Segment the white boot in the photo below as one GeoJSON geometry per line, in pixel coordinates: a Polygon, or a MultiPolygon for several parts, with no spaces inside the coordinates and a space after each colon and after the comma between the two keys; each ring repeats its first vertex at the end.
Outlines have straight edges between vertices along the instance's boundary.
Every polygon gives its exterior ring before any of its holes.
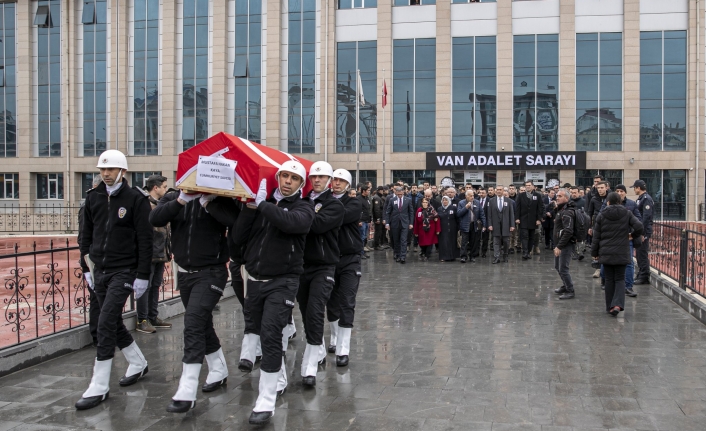
{"type": "Polygon", "coordinates": [[[259,394],[254,408],[249,420],[250,424],[259,424],[266,423],[274,414],[278,382],[280,372],[269,373],[261,370],[260,372],[259,389],[259,394]]]}
{"type": "Polygon", "coordinates": [[[330,335],[329,351],[332,349],[330,347],[334,347],[334,349],[337,344],[338,326],[338,320],[337,320],[333,322],[329,322],[331,335],[330,335]]]}
{"type": "Polygon", "coordinates": [[[256,361],[257,352],[257,348],[260,343],[260,336],[255,334],[245,334],[243,338],[241,350],[239,367],[238,367],[241,371],[248,372],[252,371],[254,365],[256,361]]]}
{"type": "Polygon", "coordinates": [[[277,397],[284,395],[286,391],[288,383],[286,367],[285,358],[283,355],[282,360],[282,364],[277,383],[277,397]]]}
{"type": "Polygon", "coordinates": [[[317,372],[320,353],[320,346],[312,345],[307,343],[302,361],[301,369],[301,373],[302,377],[316,376],[317,372]]]}
{"type": "Polygon", "coordinates": [[[85,398],[93,397],[107,394],[109,391],[109,382],[113,359],[101,361],[95,359],[92,380],[87,390],[83,393],[82,397],[85,398]]]}
{"type": "Polygon", "coordinates": [[[121,350],[129,364],[129,365],[124,377],[120,379],[120,386],[128,386],[135,383],[148,372],[148,366],[145,358],[134,340],[130,345],[121,350]]]}
{"type": "Polygon", "coordinates": [[[318,364],[321,365],[325,364],[326,362],[327,350],[325,344],[325,342],[322,338],[322,343],[319,347],[318,364]]]}
{"type": "Polygon", "coordinates": [[[293,338],[293,337],[296,333],[296,327],[293,321],[291,323],[287,324],[283,330],[283,335],[285,335],[288,339],[288,340],[293,338]]]}
{"type": "Polygon", "coordinates": [[[337,356],[345,356],[349,355],[350,347],[350,341],[352,328],[339,328],[339,342],[337,346],[336,353],[337,356]]]}
{"type": "Polygon", "coordinates": [[[172,398],[172,401],[167,408],[168,412],[182,413],[187,411],[195,406],[199,375],[202,364],[189,364],[183,363],[183,370],[181,375],[177,392],[172,398]]]}
{"type": "Polygon", "coordinates": [[[209,372],[206,379],[206,383],[202,389],[205,392],[209,392],[214,390],[218,387],[225,383],[228,376],[228,371],[222,348],[217,351],[205,356],[208,366],[209,372]]]}
{"type": "Polygon", "coordinates": [[[261,359],[262,355],[261,342],[259,338],[258,337],[258,342],[257,342],[255,351],[256,359],[257,361],[257,357],[260,357],[261,359]]]}

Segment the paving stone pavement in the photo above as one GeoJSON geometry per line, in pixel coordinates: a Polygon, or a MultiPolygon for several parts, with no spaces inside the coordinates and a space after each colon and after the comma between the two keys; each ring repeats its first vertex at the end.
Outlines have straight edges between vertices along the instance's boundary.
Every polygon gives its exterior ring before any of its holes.
{"type": "MultiPolygon", "coordinates": [[[[649,286],[636,286],[638,298],[627,298],[626,311],[617,318],[606,315],[601,287],[588,263],[571,262],[578,297],[570,301],[559,301],[553,291],[559,280],[547,251],[530,262],[522,262],[519,255],[511,255],[509,264],[491,265],[489,259],[479,259],[473,264],[420,262],[412,255],[405,266],[394,263],[391,252],[374,252],[364,261],[348,368],[336,368],[334,355],[328,354],[328,364],[319,370],[316,389],[303,389],[298,373],[305,344],[299,313],[295,312],[299,334],[286,354],[290,385],[269,426],[252,427],[246,423],[256,399],[259,371],[247,375],[237,370],[243,326],[241,309],[236,299],[223,300],[214,320],[231,370],[227,387],[209,394],[199,393],[196,408],[185,415],[167,414],[165,409],[178,384],[181,368],[183,319],[173,319],[174,328],[153,334],[133,333],[149,362],[150,373],[134,387],[122,388],[116,383],[127,367],[123,356],[116,352],[109,400],[89,411],[76,411],[73,406],[90,381],[95,350],[90,347],[0,379],[0,430],[304,430],[431,430],[556,431],[605,429],[702,431],[706,429],[706,327],[649,286]]],[[[201,382],[208,371],[202,367],[201,382]]]]}

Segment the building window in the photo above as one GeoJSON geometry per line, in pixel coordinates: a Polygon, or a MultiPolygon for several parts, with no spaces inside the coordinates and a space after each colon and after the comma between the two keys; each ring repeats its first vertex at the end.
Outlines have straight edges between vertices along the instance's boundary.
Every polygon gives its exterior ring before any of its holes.
{"type": "Polygon", "coordinates": [[[184,151],[205,140],[208,136],[208,82],[209,60],[208,56],[209,38],[209,0],[183,0],[183,96],[182,148],[184,151]]]}
{"type": "Polygon", "coordinates": [[[453,65],[452,69],[452,151],[496,151],[496,100],[497,96],[496,83],[496,36],[488,37],[466,37],[453,39],[452,56],[453,65]]]}
{"type": "Polygon", "coordinates": [[[425,182],[429,182],[431,184],[436,184],[436,171],[432,170],[392,170],[392,179],[393,183],[397,183],[397,181],[402,181],[409,185],[415,184],[419,185],[425,182]]]}
{"type": "Polygon", "coordinates": [[[518,35],[514,37],[513,54],[513,103],[514,107],[513,120],[513,151],[557,151],[559,138],[558,129],[558,35],[518,35]]]}
{"type": "Polygon", "coordinates": [[[0,199],[19,199],[19,173],[0,173],[0,187],[2,187],[0,190],[0,199]]]}
{"type": "Polygon", "coordinates": [[[675,151],[686,150],[686,93],[687,89],[686,72],[687,49],[686,40],[686,31],[659,31],[655,32],[641,32],[640,49],[640,151],[675,151]]]}
{"type": "Polygon", "coordinates": [[[346,42],[337,44],[337,133],[336,152],[343,153],[368,152],[376,152],[377,139],[377,95],[376,91],[377,81],[377,41],[366,41],[364,42],[346,42]],[[356,73],[359,69],[363,90],[364,102],[360,99],[361,95],[357,94],[356,73]],[[356,146],[356,106],[358,106],[359,118],[358,124],[359,142],[356,146]]]}
{"type": "Polygon", "coordinates": [[[153,172],[131,172],[131,185],[133,186],[140,187],[144,188],[146,180],[152,175],[161,175],[161,171],[157,171],[153,172]]]}
{"type": "Polygon", "coordinates": [[[61,151],[61,11],[61,0],[41,0],[36,2],[37,8],[34,22],[37,27],[36,52],[37,69],[35,70],[37,93],[35,109],[37,145],[36,155],[42,157],[61,157],[61,151]]]}
{"type": "Polygon", "coordinates": [[[134,107],[134,122],[133,155],[159,155],[159,38],[159,0],[135,0],[134,7],[134,61],[134,75],[133,79],[134,91],[133,95],[134,107]]]}
{"type": "Polygon", "coordinates": [[[456,4],[457,3],[479,3],[483,2],[486,3],[493,2],[497,2],[497,0],[452,0],[452,3],[456,4]]]}
{"type": "Polygon", "coordinates": [[[37,174],[36,178],[37,180],[37,188],[36,199],[63,199],[64,197],[63,173],[50,173],[46,174],[37,174]]]}
{"type": "Polygon", "coordinates": [[[16,66],[16,57],[15,50],[16,42],[15,35],[16,3],[1,3],[0,8],[0,157],[17,157],[16,122],[16,83],[15,78],[16,66]]]}
{"type": "Polygon", "coordinates": [[[436,4],[436,0],[394,0],[394,5],[397,6],[406,6],[427,5],[434,5],[436,4]]]}
{"type": "Polygon", "coordinates": [[[93,186],[94,179],[99,180],[101,176],[97,173],[81,173],[81,199],[85,201],[87,192],[91,190],[93,186]]]}
{"type": "Polygon", "coordinates": [[[338,8],[341,9],[364,8],[377,8],[377,0],[338,0],[338,8]]]}
{"type": "Polygon", "coordinates": [[[576,149],[580,151],[622,151],[622,33],[617,33],[576,34],[576,149]]]}
{"type": "Polygon", "coordinates": [[[686,220],[687,175],[687,170],[639,170],[639,177],[647,184],[647,191],[653,199],[655,208],[653,214],[654,220],[686,220]]]}
{"type": "Polygon", "coordinates": [[[237,0],[235,4],[235,57],[233,74],[235,78],[235,135],[256,142],[261,142],[261,127],[262,97],[261,84],[262,22],[262,5],[261,0],[237,0]]]}
{"type": "Polygon", "coordinates": [[[623,184],[623,170],[616,170],[591,169],[587,170],[575,170],[575,185],[582,187],[593,187],[593,180],[596,176],[601,175],[609,182],[611,189],[620,184],[623,184]]]}
{"type": "Polygon", "coordinates": [[[436,48],[435,39],[430,39],[393,40],[393,152],[426,152],[435,151],[436,76],[436,48]]]}
{"type": "MultiPolygon", "coordinates": [[[[358,170],[358,179],[357,184],[364,184],[368,181],[372,182],[373,187],[377,184],[377,170],[358,170]]],[[[371,191],[372,194],[375,191],[371,190],[371,191]]]]}
{"type": "Polygon", "coordinates": [[[107,0],[84,0],[82,18],[83,32],[83,155],[94,157],[107,149],[107,39],[107,0]]]}
{"type": "Polygon", "coordinates": [[[288,119],[288,152],[293,153],[314,153],[316,149],[315,91],[316,45],[316,0],[289,0],[288,23],[289,27],[288,36],[288,119]]]}

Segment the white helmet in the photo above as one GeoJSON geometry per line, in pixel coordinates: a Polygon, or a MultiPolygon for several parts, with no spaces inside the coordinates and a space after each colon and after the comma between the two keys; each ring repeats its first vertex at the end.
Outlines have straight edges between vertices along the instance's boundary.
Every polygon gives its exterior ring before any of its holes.
{"type": "Polygon", "coordinates": [[[351,187],[352,181],[352,177],[349,171],[344,169],[338,169],[333,172],[333,178],[338,178],[347,181],[348,185],[347,189],[351,187]]]}
{"type": "Polygon", "coordinates": [[[332,166],[328,163],[324,161],[318,161],[313,163],[309,171],[309,176],[316,175],[323,175],[333,177],[333,170],[332,166]]]}
{"type": "Polygon", "coordinates": [[[291,160],[283,163],[278,170],[275,177],[279,184],[279,177],[280,173],[284,171],[292,173],[301,177],[302,181],[300,187],[291,195],[294,195],[303,188],[306,182],[306,170],[304,166],[298,161],[291,160]]]}
{"type": "Polygon", "coordinates": [[[98,161],[97,168],[118,168],[128,170],[128,165],[127,160],[124,154],[117,150],[105,150],[100,156],[98,161]]]}

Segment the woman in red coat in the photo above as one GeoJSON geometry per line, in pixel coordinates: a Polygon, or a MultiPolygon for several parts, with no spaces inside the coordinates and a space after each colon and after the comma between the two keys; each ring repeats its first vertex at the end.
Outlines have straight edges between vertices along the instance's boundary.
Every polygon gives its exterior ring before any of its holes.
{"type": "Polygon", "coordinates": [[[438,243],[438,236],[440,232],[440,224],[438,215],[434,209],[430,204],[428,198],[422,199],[422,207],[417,209],[414,225],[414,235],[418,238],[418,242],[421,248],[421,260],[426,261],[430,257],[433,245],[438,243]]]}

